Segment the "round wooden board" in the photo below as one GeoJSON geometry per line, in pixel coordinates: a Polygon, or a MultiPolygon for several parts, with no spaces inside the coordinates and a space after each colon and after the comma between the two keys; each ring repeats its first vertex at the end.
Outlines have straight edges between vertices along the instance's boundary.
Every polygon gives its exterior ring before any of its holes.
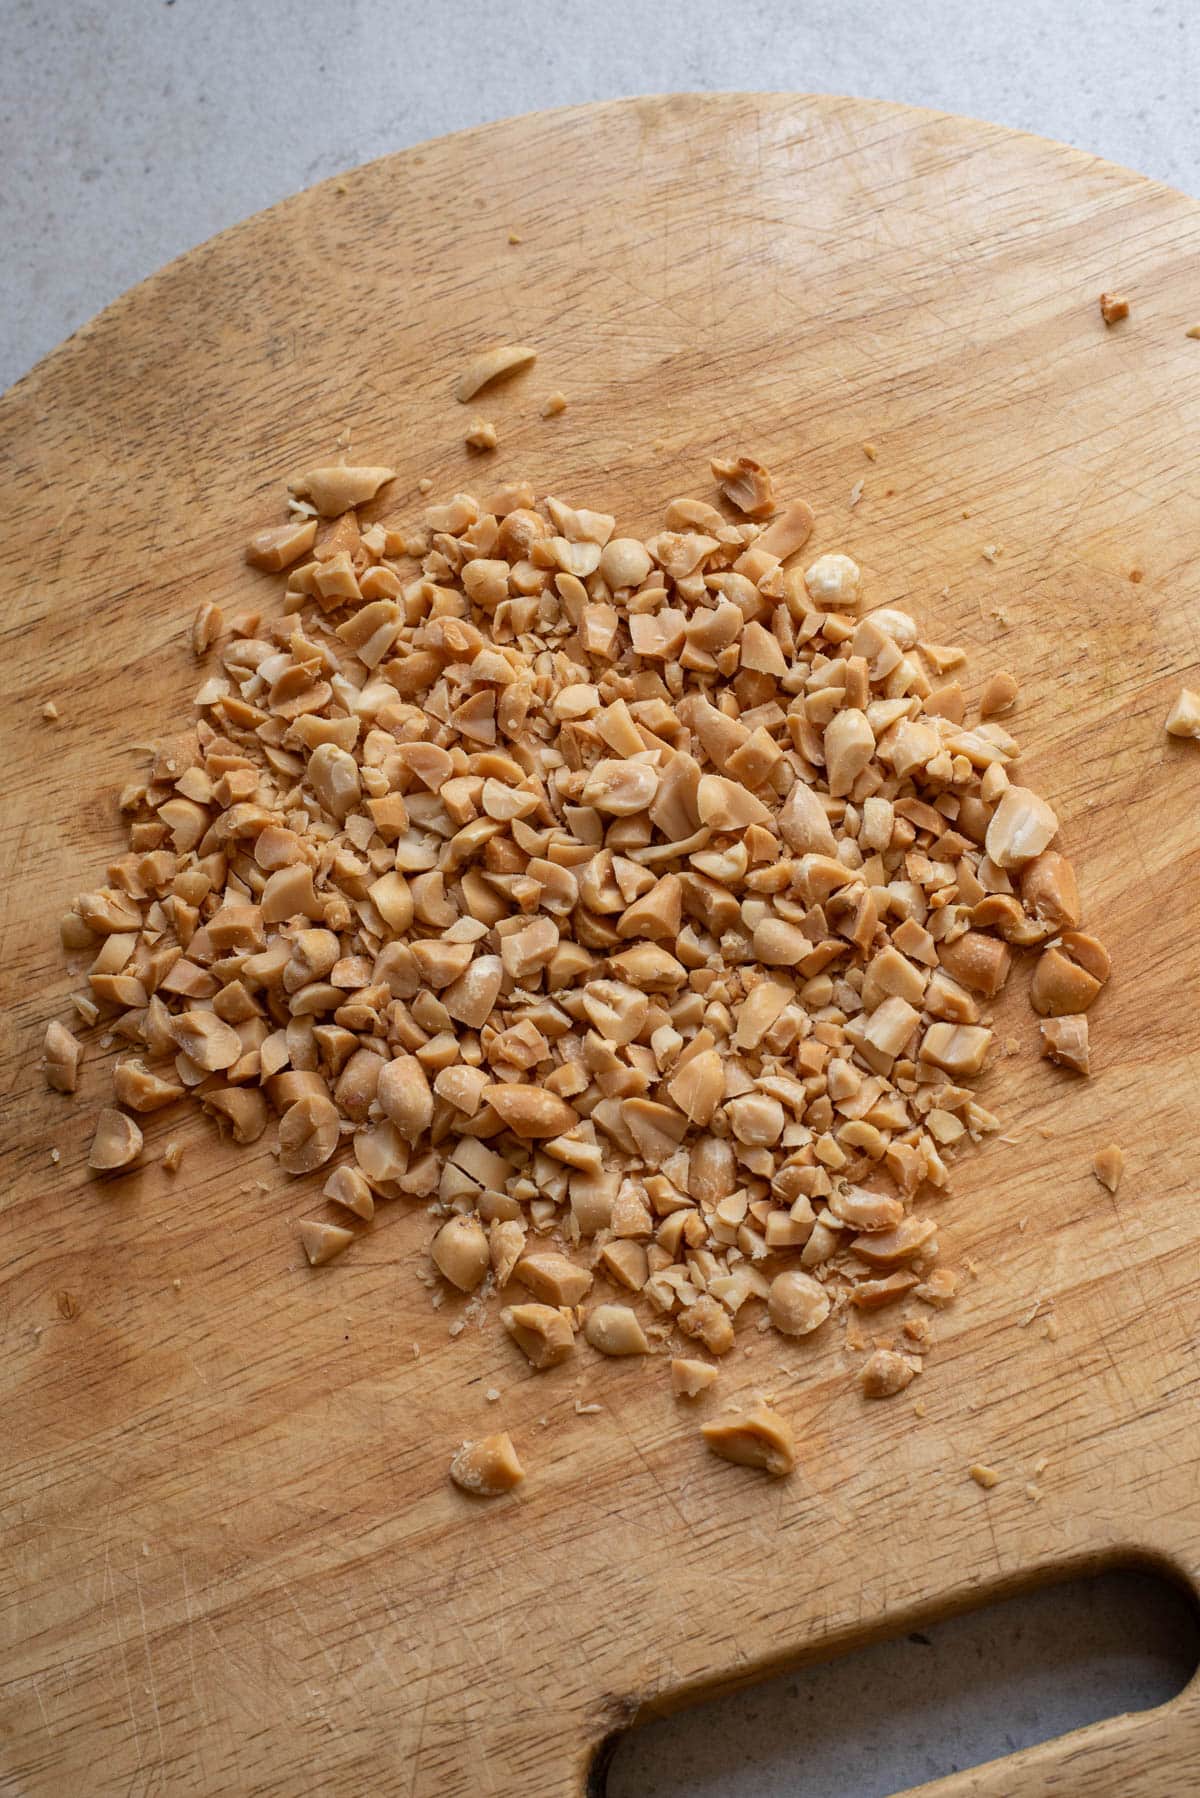
{"type": "MultiPolygon", "coordinates": [[[[0,1225],[4,1461],[0,1571],[0,1785],[22,1793],[579,1794],[598,1744],[637,1713],[1070,1570],[1147,1557],[1190,1580],[1200,1563],[1196,1414],[1200,1215],[1196,1200],[1197,754],[1162,734],[1167,705],[1198,659],[1200,371],[1197,204],[1069,149],[965,120],[853,100],[724,95],[630,101],[511,121],[395,156],[287,202],[193,252],[114,305],[0,401],[4,632],[4,1189],[0,1225]],[[332,1270],[303,1269],[291,1226],[316,1189],[283,1183],[265,1141],[244,1155],[218,1147],[202,1121],[150,1119],[148,1166],[114,1185],[89,1182],[82,1162],[115,1049],[91,1041],[78,1100],[44,1092],[40,1034],[76,984],[56,947],[56,916],[120,848],[114,795],[140,766],[134,747],[180,726],[199,678],[185,643],[201,598],[238,613],[275,597],[239,553],[249,531],[278,516],[284,481],[352,430],[356,454],[402,470],[383,511],[412,519],[424,475],[440,494],[515,475],[648,529],[677,492],[710,493],[709,454],[752,449],[817,510],[816,541],[859,558],[873,598],[914,608],[931,638],[969,648],[972,684],[1000,665],[1020,676],[1019,730],[1032,780],[1053,799],[1116,973],[1094,1016],[1096,1077],[1082,1083],[1037,1061],[1033,1021],[1017,992],[1004,1023],[1021,1053],[998,1062],[984,1093],[1010,1127],[958,1175],[941,1214],[945,1261],[977,1269],[912,1394],[865,1408],[839,1333],[785,1350],[746,1319],[721,1394],[773,1389],[803,1445],[796,1477],[774,1483],[713,1461],[659,1367],[574,1365],[534,1377],[494,1326],[453,1339],[414,1275],[429,1230],[421,1215],[389,1214],[332,1270]],[[454,377],[478,347],[505,338],[537,346],[537,368],[485,399],[502,445],[485,466],[465,452],[454,377]],[[518,1439],[530,1476],[515,1500],[473,1507],[444,1477],[458,1440],[504,1424],[518,1439]],[[1116,1139],[1130,1163],[1116,1198],[1090,1176],[1092,1151],[1116,1139]],[[1129,321],[1106,330],[1096,300],[1105,287],[1131,295],[1129,321]],[[171,1134],[189,1145],[174,1181],[157,1158],[171,1134]],[[1001,1472],[989,1494],[966,1477],[976,1459],[1001,1472]],[[539,415],[553,388],[569,397],[562,417],[539,415]]],[[[1197,1696],[939,1784],[939,1794],[1183,1793],[1200,1774],[1197,1696]]]]}

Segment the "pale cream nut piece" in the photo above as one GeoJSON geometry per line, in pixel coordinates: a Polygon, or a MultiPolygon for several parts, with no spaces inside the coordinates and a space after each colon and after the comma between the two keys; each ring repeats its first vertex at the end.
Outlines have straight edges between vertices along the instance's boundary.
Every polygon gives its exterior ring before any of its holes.
{"type": "Polygon", "coordinates": [[[430,1126],[433,1117],[434,1099],[424,1067],[415,1056],[406,1054],[395,1057],[383,1067],[379,1075],[376,1098],[382,1112],[395,1126],[400,1135],[412,1147],[430,1126]]]}
{"type": "Polygon", "coordinates": [[[493,382],[526,369],[536,361],[537,353],[535,349],[519,345],[504,345],[495,347],[481,353],[470,362],[460,375],[454,389],[456,399],[465,405],[479,392],[493,382]]]}
{"type": "Polygon", "coordinates": [[[675,1357],[671,1359],[670,1369],[673,1394],[678,1398],[694,1399],[717,1383],[718,1369],[707,1363],[692,1358],[675,1357]]]}
{"type": "Polygon", "coordinates": [[[629,1306],[606,1303],[593,1307],[587,1317],[584,1327],[585,1337],[591,1346],[607,1356],[618,1357],[646,1354],[649,1350],[649,1344],[636,1314],[629,1306]]]}
{"type": "Polygon", "coordinates": [[[759,1399],[743,1409],[735,1409],[715,1420],[701,1426],[701,1433],[710,1451],[721,1458],[737,1464],[760,1469],[776,1477],[785,1477],[793,1472],[796,1460],[796,1444],[790,1425],[773,1410],[765,1400],[759,1399]]]}
{"type": "Polygon", "coordinates": [[[438,1231],[431,1246],[431,1257],[439,1271],[452,1285],[464,1292],[474,1291],[486,1277],[490,1264],[490,1255],[488,1237],[479,1219],[471,1215],[457,1215],[449,1219],[438,1231]]]}
{"type": "Polygon", "coordinates": [[[1042,1019],[1039,1025],[1043,1057],[1080,1075],[1090,1076],[1090,1058],[1088,1020],[1084,1014],[1069,1014],[1042,1019]]]}
{"type": "Polygon", "coordinates": [[[1117,1144],[1111,1144],[1096,1152],[1093,1161],[1093,1172],[1098,1181],[1111,1193],[1115,1194],[1120,1184],[1125,1164],[1124,1153],[1117,1144]]]}
{"type": "Polygon", "coordinates": [[[1181,738],[1200,739],[1200,693],[1183,687],[1172,705],[1165,722],[1165,729],[1168,734],[1181,738]]]}
{"type": "Polygon", "coordinates": [[[560,1364],[574,1352],[575,1338],[571,1318],[568,1312],[541,1303],[531,1303],[505,1307],[500,1314],[500,1321],[534,1368],[541,1370],[560,1364]]]}
{"type": "Polygon", "coordinates": [[[970,1478],[980,1487],[985,1490],[991,1490],[999,1483],[1000,1475],[995,1469],[986,1464],[977,1462],[971,1464],[967,1470],[970,1478]]]}
{"type": "Polygon", "coordinates": [[[143,1144],[142,1132],[134,1120],[115,1108],[105,1107],[99,1112],[88,1160],[89,1169],[99,1172],[114,1171],[128,1166],[135,1161],[142,1152],[143,1144]]]}
{"type": "Polygon", "coordinates": [[[451,1461],[449,1472],[452,1482],[471,1496],[487,1498],[503,1495],[513,1490],[526,1476],[508,1432],[499,1432],[475,1441],[464,1442],[451,1461]]]}
{"type": "Polygon", "coordinates": [[[54,1090],[69,1094],[77,1090],[79,1068],[83,1054],[83,1047],[71,1032],[59,1022],[51,1021],[47,1026],[44,1042],[44,1063],[47,1085],[54,1090]]]}
{"type": "Polygon", "coordinates": [[[309,1093],[288,1107],[280,1117],[278,1129],[280,1163],[288,1173],[296,1176],[313,1171],[329,1160],[337,1148],[340,1140],[339,1117],[335,1106],[328,1097],[315,1093],[309,1093]]]}
{"type": "Polygon", "coordinates": [[[804,581],[809,598],[818,609],[842,612],[855,612],[859,602],[861,571],[858,565],[848,556],[838,553],[826,553],[816,559],[805,572],[804,581]]]}
{"type": "Polygon", "coordinates": [[[343,1227],[318,1220],[307,1219],[298,1221],[297,1232],[310,1266],[318,1266],[326,1264],[341,1254],[354,1240],[353,1232],[343,1227]]]}
{"type": "Polygon", "coordinates": [[[1010,785],[1004,792],[988,824],[985,841],[987,854],[998,868],[1007,870],[1021,867],[1047,849],[1060,828],[1057,816],[1045,801],[1028,787],[1010,785]]]}
{"type": "Polygon", "coordinates": [[[907,1388],[918,1370],[909,1359],[893,1351],[880,1349],[873,1352],[861,1369],[858,1378],[864,1398],[879,1399],[893,1396],[907,1388]]]}
{"type": "Polygon", "coordinates": [[[335,517],[374,498],[380,488],[395,479],[396,470],[378,466],[355,466],[333,465],[314,468],[289,482],[290,491],[298,497],[310,500],[322,517],[335,517]]]}
{"type": "Polygon", "coordinates": [[[830,1315],[831,1301],[824,1287],[811,1276],[797,1270],[785,1270],[777,1275],[771,1283],[768,1310],[772,1326],[782,1334],[793,1337],[806,1336],[814,1332],[830,1315]]]}

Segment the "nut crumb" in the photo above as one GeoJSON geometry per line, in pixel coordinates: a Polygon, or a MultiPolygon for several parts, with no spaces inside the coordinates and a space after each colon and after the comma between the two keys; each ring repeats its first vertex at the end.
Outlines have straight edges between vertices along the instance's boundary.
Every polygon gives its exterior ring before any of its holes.
{"type": "Polygon", "coordinates": [[[173,1174],[178,1171],[182,1161],[184,1152],[184,1145],[176,1140],[170,1140],[164,1150],[162,1159],[164,1168],[167,1172],[173,1174]]]}
{"type": "Polygon", "coordinates": [[[912,1407],[914,1415],[922,1419],[926,1417],[928,1409],[926,1402],[921,1399],[914,1401],[912,1407]]]}
{"type": "Polygon", "coordinates": [[[1130,303],[1125,296],[1104,292],[1099,295],[1099,306],[1105,325],[1110,326],[1128,317],[1130,312],[1130,303]]]}
{"type": "Polygon", "coordinates": [[[507,240],[508,244],[513,246],[520,245],[524,240],[522,236],[512,228],[507,233],[507,240]]]}
{"type": "Polygon", "coordinates": [[[495,450],[499,441],[495,424],[477,415],[463,436],[466,446],[478,452],[485,452],[495,450]]]}
{"type": "Polygon", "coordinates": [[[55,722],[59,720],[60,714],[57,704],[50,699],[41,706],[41,717],[48,722],[55,722]]]}
{"type": "Polygon", "coordinates": [[[78,1316],[80,1308],[78,1298],[68,1290],[64,1289],[57,1292],[57,1307],[61,1316],[68,1321],[72,1320],[78,1316]]]}
{"type": "Polygon", "coordinates": [[[864,442],[861,447],[864,453],[871,462],[875,462],[878,457],[878,448],[874,442],[864,442]]]}
{"type": "Polygon", "coordinates": [[[969,1476],[976,1484],[985,1490],[991,1490],[998,1484],[1000,1477],[999,1473],[993,1468],[983,1463],[975,1462],[968,1469],[969,1476]]]}
{"type": "Polygon", "coordinates": [[[1111,1144],[1096,1152],[1092,1165],[1093,1172],[1097,1180],[1111,1193],[1115,1194],[1120,1184],[1125,1164],[1125,1157],[1119,1146],[1111,1144]]]}
{"type": "Polygon", "coordinates": [[[1172,706],[1165,722],[1166,733],[1179,738],[1200,739],[1200,692],[1182,687],[1172,706]]]}
{"type": "Polygon", "coordinates": [[[1200,339],[1200,322],[1187,328],[1184,334],[1190,339],[1200,339]]]}
{"type": "Polygon", "coordinates": [[[1041,1502],[1043,1495],[1041,1488],[1032,1482],[1027,1482],[1024,1488],[1024,1493],[1027,1499],[1033,1503],[1037,1503],[1041,1502]]]}
{"type": "Polygon", "coordinates": [[[859,503],[863,495],[865,483],[860,479],[854,483],[849,496],[848,505],[849,509],[854,509],[859,503]]]}
{"type": "Polygon", "coordinates": [[[568,402],[566,396],[560,390],[556,390],[548,396],[541,409],[541,416],[546,419],[561,415],[567,408],[568,402]]]}
{"type": "Polygon", "coordinates": [[[594,1402],[586,1403],[576,1398],[574,1402],[574,1409],[577,1415],[583,1416],[602,1413],[603,1405],[594,1402]]]}

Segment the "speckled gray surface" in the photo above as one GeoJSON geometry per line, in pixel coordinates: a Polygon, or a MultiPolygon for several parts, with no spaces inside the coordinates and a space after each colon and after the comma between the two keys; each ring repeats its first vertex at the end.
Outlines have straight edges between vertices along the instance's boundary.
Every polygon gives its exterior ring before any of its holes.
{"type": "MultiPolygon", "coordinates": [[[[1191,191],[1200,191],[1200,39],[1193,0],[1013,0],[982,6],[960,0],[614,0],[512,0],[502,8],[476,0],[204,0],[0,0],[0,387],[7,386],[94,312],[158,266],[232,222],[335,172],[434,135],[526,110],[634,93],[711,88],[856,92],[985,117],[1069,141],[1191,191]]],[[[957,1621],[844,1662],[786,1677],[638,1732],[617,1752],[609,1798],[872,1798],[1114,1711],[1163,1701],[1195,1659],[1194,1626],[1179,1604],[1126,1577],[1027,1600],[1019,1611],[957,1621]]]]}

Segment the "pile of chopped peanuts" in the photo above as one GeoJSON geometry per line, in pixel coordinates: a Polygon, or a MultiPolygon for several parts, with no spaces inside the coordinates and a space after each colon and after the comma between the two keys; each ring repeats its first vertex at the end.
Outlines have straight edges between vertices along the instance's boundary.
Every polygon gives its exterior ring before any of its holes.
{"type": "MultiPolygon", "coordinates": [[[[469,1316],[496,1298],[500,1324],[535,1370],[589,1349],[609,1357],[672,1352],[671,1385],[682,1400],[708,1391],[747,1320],[797,1339],[852,1311],[903,1317],[860,1367],[862,1394],[886,1398],[909,1386],[932,1339],[929,1312],[953,1301],[956,1276],[938,1265],[937,1208],[955,1152],[999,1127],[972,1091],[994,1040],[986,1009],[1007,981],[1014,948],[1039,952],[1031,986],[1047,1057],[1088,1073],[1088,1011],[1110,972],[1103,946],[1081,930],[1077,886],[1046,800],[1009,778],[1019,745],[998,719],[1018,698],[1011,675],[993,675],[971,720],[954,650],[925,641],[903,610],[865,611],[860,569],[846,554],[808,552],[814,514],[802,500],[777,507],[768,470],[747,457],[713,464],[713,500],[678,498],[649,539],[617,535],[615,518],[510,483],[481,499],[460,492],[412,526],[359,517],[395,477],[389,467],[319,467],[292,483],[287,520],[252,537],[247,561],[284,577],[280,607],[225,620],[207,603],[191,629],[194,655],[216,660],[196,694],[197,723],[155,752],[146,778],[122,793],[130,848],[62,920],[65,949],[94,956],[76,1013],[130,1045],[113,1068],[114,1105],[98,1115],[90,1167],[126,1169],[144,1153],[137,1117],[191,1096],[239,1144],[273,1131],[285,1175],[320,1180],[331,1210],[298,1225],[314,1267],[346,1252],[382,1202],[422,1201],[430,1217],[428,1287],[470,1295],[469,1316]]],[[[762,1399],[704,1426],[715,1453],[782,1475],[796,1458],[788,1423],[762,1399]]],[[[472,1493],[510,1490],[522,1469],[503,1433],[459,1451],[451,1475],[472,1493]]],[[[81,1044],[53,1022],[44,1049],[50,1085],[76,1090],[81,1044]]]]}

